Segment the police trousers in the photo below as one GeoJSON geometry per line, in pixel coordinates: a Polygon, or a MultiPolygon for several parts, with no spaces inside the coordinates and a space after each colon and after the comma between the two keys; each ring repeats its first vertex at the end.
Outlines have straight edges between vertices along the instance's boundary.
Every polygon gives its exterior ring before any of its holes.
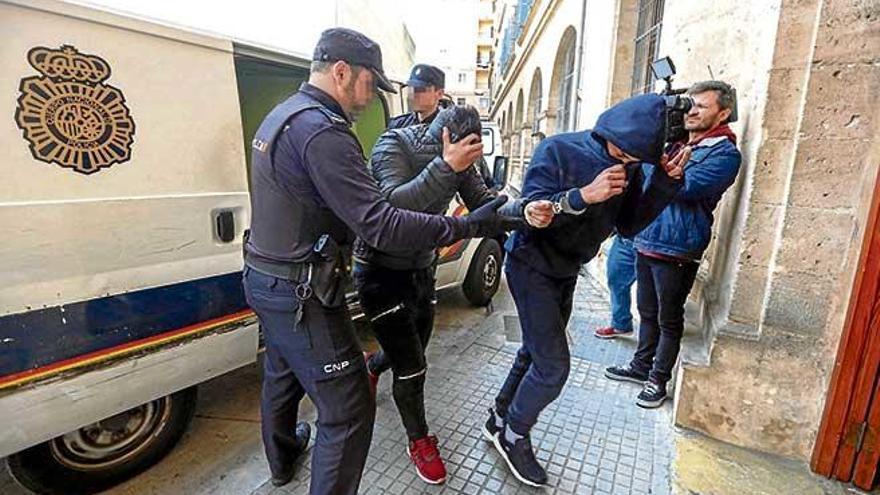
{"type": "Polygon", "coordinates": [[[279,475],[288,470],[292,459],[299,403],[306,393],[317,408],[317,432],[312,457],[310,494],[357,494],[371,440],[375,413],[375,403],[370,393],[364,362],[347,307],[325,308],[313,297],[301,303],[294,293],[296,282],[274,277],[245,266],[243,280],[247,302],[258,316],[265,341],[264,369],[261,400],[262,436],[265,450],[272,475],[279,475]],[[299,304],[304,304],[297,323],[299,304]]]}
{"type": "Polygon", "coordinates": [[[563,278],[550,277],[534,270],[526,264],[511,255],[506,262],[507,281],[517,309],[522,331],[522,344],[505,381],[496,399],[496,410],[515,433],[527,435],[537,422],[540,412],[560,394],[570,372],[570,352],[565,330],[572,311],[572,304],[577,274],[563,278]]]}
{"type": "Polygon", "coordinates": [[[382,348],[368,363],[369,370],[377,375],[390,367],[394,375],[392,390],[393,397],[409,439],[414,440],[428,435],[424,398],[424,390],[427,367],[425,353],[433,329],[435,310],[435,267],[410,270],[395,270],[372,264],[356,263],[353,276],[361,305],[382,348]]]}

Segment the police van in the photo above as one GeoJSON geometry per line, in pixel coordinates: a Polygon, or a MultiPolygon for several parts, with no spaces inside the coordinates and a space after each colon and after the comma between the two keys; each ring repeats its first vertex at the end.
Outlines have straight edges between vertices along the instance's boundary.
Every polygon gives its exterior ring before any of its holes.
{"type": "MultiPolygon", "coordinates": [[[[242,236],[249,223],[247,144],[266,113],[308,77],[308,57],[193,32],[54,0],[0,0],[0,30],[6,35],[0,47],[0,92],[4,117],[0,121],[0,163],[4,164],[0,192],[0,226],[5,234],[0,253],[0,450],[15,478],[27,488],[43,493],[91,492],[110,486],[151,466],[173,447],[192,420],[197,384],[255,361],[260,344],[257,320],[245,303],[240,279],[242,236]]],[[[440,250],[439,287],[463,286],[473,303],[485,303],[497,287],[500,270],[500,249],[495,239],[461,242],[440,250]]],[[[394,103],[378,97],[356,125],[356,134],[367,151],[383,129],[394,103]]]]}

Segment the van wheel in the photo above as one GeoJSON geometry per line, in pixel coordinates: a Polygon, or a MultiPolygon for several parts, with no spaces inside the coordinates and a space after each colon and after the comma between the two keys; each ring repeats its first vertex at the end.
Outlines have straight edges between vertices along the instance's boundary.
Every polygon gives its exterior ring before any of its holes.
{"type": "Polygon", "coordinates": [[[90,494],[109,488],[151,467],[169,452],[183,435],[194,414],[197,394],[195,386],[115,415],[12,455],[6,460],[10,471],[18,483],[39,494],[90,494]]]}
{"type": "Polygon", "coordinates": [[[471,304],[482,307],[488,304],[498,289],[501,277],[502,259],[502,253],[499,243],[493,239],[484,239],[475,254],[472,260],[462,287],[465,296],[471,304]]]}

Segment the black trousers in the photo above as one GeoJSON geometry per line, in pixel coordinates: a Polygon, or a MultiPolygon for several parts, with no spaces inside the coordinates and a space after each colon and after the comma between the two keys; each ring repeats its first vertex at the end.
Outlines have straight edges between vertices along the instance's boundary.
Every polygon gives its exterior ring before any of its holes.
{"type": "Polygon", "coordinates": [[[313,449],[310,494],[340,495],[357,493],[371,440],[375,415],[375,403],[370,393],[363,359],[347,307],[325,308],[313,298],[305,301],[300,322],[296,321],[297,310],[301,303],[294,294],[296,283],[264,274],[245,266],[243,280],[247,301],[258,316],[266,346],[261,401],[261,424],[263,441],[271,472],[277,477],[288,469],[292,460],[299,403],[307,393],[318,412],[316,441],[313,449]]]}
{"type": "Polygon", "coordinates": [[[392,390],[395,402],[410,441],[428,435],[424,400],[424,389],[426,370],[425,351],[433,330],[435,307],[435,267],[415,270],[393,270],[376,265],[356,263],[353,277],[361,305],[382,348],[368,363],[369,370],[376,375],[390,368],[394,375],[392,390]]]}
{"type": "Polygon", "coordinates": [[[694,283],[699,264],[691,261],[672,261],[653,258],[639,253],[637,259],[637,305],[640,317],[639,344],[630,366],[635,372],[648,374],[650,380],[664,384],[671,379],[671,373],[679,353],[684,327],[684,308],[689,293],[694,283]]]}

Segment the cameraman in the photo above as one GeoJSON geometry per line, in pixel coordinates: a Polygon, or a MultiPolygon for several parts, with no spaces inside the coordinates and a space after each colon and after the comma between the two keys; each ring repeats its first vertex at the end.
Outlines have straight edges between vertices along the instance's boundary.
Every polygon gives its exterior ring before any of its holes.
{"type": "Polygon", "coordinates": [[[523,184],[523,197],[534,200],[550,200],[565,214],[555,216],[549,228],[521,230],[512,234],[505,247],[509,254],[506,266],[507,281],[516,305],[522,329],[522,345],[484,426],[484,435],[491,440],[518,479],[531,486],[541,486],[547,483],[547,473],[538,463],[532,450],[529,434],[541,411],[559,395],[569,374],[570,354],[565,330],[571,313],[573,295],[580,267],[594,257],[600,245],[615,228],[621,235],[632,237],[652,221],[669,202],[681,186],[682,167],[690,152],[686,148],[669,160],[662,156],[667,106],[663,97],[650,93],[625,100],[602,113],[593,130],[555,135],[543,140],[535,150],[523,184]],[[645,183],[639,161],[663,164],[663,169],[645,183]]]}
{"type": "MultiPolygon", "coordinates": [[[[446,480],[446,469],[437,447],[437,438],[429,434],[424,405],[424,389],[427,367],[425,351],[433,329],[435,294],[436,251],[429,249],[377,250],[359,238],[355,246],[354,280],[361,304],[383,350],[366,357],[368,374],[374,391],[380,373],[391,367],[394,376],[392,393],[409,441],[407,451],[421,479],[430,484],[440,484],[446,480]]],[[[395,207],[433,214],[443,213],[455,195],[459,194],[466,206],[472,210],[492,201],[497,195],[488,189],[474,166],[474,162],[482,157],[481,126],[478,110],[471,106],[456,106],[439,113],[433,122],[388,131],[381,136],[373,150],[370,166],[371,172],[381,191],[395,207]]],[[[552,218],[552,203],[545,201],[530,203],[524,210],[531,224],[547,226],[552,218]]]]}
{"type": "MultiPolygon", "coordinates": [[[[687,92],[695,102],[684,121],[688,136],[687,142],[673,143],[670,152],[688,145],[694,152],[684,168],[685,183],[673,200],[649,226],[636,236],[634,244],[637,252],[637,305],[641,320],[638,349],[629,365],[608,367],[605,374],[609,379],[642,382],[644,386],[636,401],[640,407],[658,408],[667,397],[666,385],[678,355],[684,327],[684,305],[694,282],[701,258],[710,241],[714,218],[712,213],[723,194],[735,182],[742,158],[736,147],[736,136],[727,124],[735,104],[734,92],[728,84],[720,81],[705,81],[693,85],[687,92]]],[[[646,166],[646,175],[657,174],[653,167],[646,166]]]]}

